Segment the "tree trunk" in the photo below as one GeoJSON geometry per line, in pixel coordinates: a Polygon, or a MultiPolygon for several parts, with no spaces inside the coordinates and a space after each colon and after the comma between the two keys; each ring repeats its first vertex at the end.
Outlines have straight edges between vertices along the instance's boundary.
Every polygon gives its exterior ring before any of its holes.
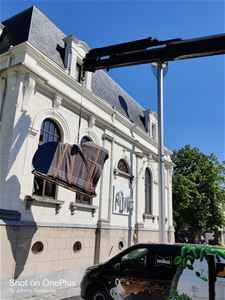
{"type": "Polygon", "coordinates": [[[173,277],[171,285],[171,290],[177,290],[178,283],[181,275],[182,275],[184,269],[181,267],[179,265],[174,276],[173,277]]]}

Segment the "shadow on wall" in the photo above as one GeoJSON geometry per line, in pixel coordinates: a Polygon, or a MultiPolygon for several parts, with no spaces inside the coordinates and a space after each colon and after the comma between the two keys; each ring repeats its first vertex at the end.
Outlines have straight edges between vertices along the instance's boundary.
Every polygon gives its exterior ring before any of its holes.
{"type": "Polygon", "coordinates": [[[16,135],[12,137],[15,142],[12,147],[10,151],[10,155],[14,158],[12,159],[8,167],[8,169],[9,171],[12,166],[13,162],[15,161],[20,150],[27,137],[31,123],[31,119],[30,116],[25,113],[23,113],[16,124],[13,130],[13,131],[15,134],[16,135]]]}
{"type": "MultiPolygon", "coordinates": [[[[4,219],[6,225],[6,229],[7,237],[11,246],[11,250],[13,255],[15,267],[14,270],[13,279],[17,279],[23,271],[27,260],[28,255],[30,250],[33,237],[37,230],[37,227],[33,217],[32,211],[30,210],[31,217],[28,226],[24,226],[12,225],[12,220],[4,219]]],[[[7,191],[13,191],[12,195],[17,199],[18,207],[21,207],[25,205],[25,203],[20,197],[20,193],[21,187],[19,182],[17,176],[13,175],[5,183],[7,191]]],[[[9,202],[12,199],[8,199],[9,202]]]]}
{"type": "Polygon", "coordinates": [[[23,113],[20,117],[15,126],[10,133],[9,131],[8,134],[8,138],[7,136],[8,142],[6,139],[5,144],[8,145],[5,151],[4,160],[8,162],[7,168],[2,169],[1,178],[2,182],[4,183],[11,169],[13,164],[16,160],[19,152],[27,137],[31,123],[31,119],[30,116],[25,113],[23,113]]]}

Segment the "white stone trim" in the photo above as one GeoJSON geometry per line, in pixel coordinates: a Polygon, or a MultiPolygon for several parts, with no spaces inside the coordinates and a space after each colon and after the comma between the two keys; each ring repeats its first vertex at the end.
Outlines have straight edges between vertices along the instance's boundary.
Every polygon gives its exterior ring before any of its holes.
{"type": "Polygon", "coordinates": [[[68,143],[71,144],[71,138],[69,126],[67,122],[63,116],[58,112],[54,112],[53,109],[51,109],[47,108],[49,109],[44,109],[39,111],[35,116],[30,128],[30,132],[36,132],[40,130],[42,122],[47,118],[50,118],[54,120],[58,123],[61,128],[62,132],[62,138],[64,143],[68,143]]]}
{"type": "Polygon", "coordinates": [[[158,178],[155,173],[156,173],[154,168],[152,167],[150,162],[148,161],[146,162],[144,162],[143,169],[142,177],[144,178],[145,176],[145,170],[147,167],[150,171],[152,178],[152,183],[154,183],[158,182],[158,181],[157,177],[158,178]]]}
{"type": "MultiPolygon", "coordinates": [[[[80,142],[83,136],[87,136],[90,137],[95,144],[100,145],[100,141],[98,137],[95,132],[92,129],[88,128],[81,128],[80,131],[80,139],[79,143],[80,142]]],[[[76,143],[77,141],[77,140],[78,132],[75,138],[75,141],[72,142],[76,143]]]]}
{"type": "Polygon", "coordinates": [[[124,154],[120,156],[119,159],[116,160],[114,165],[114,169],[118,170],[116,169],[118,169],[117,166],[120,160],[124,160],[126,161],[128,165],[128,169],[129,173],[127,174],[132,175],[131,172],[131,162],[129,158],[124,154]]]}
{"type": "Polygon", "coordinates": [[[61,105],[63,98],[61,94],[57,93],[55,93],[54,96],[53,102],[52,104],[54,112],[55,114],[61,105]]]}

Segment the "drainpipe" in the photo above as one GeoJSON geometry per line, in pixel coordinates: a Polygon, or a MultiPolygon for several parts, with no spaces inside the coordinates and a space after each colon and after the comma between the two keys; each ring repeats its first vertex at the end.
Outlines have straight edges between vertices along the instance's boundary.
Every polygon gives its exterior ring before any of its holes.
{"type": "Polygon", "coordinates": [[[113,183],[112,185],[113,177],[113,165],[114,149],[114,139],[112,139],[111,142],[111,149],[110,166],[110,180],[109,195],[109,199],[108,212],[108,216],[109,224],[111,220],[112,206],[114,194],[113,183]]]}

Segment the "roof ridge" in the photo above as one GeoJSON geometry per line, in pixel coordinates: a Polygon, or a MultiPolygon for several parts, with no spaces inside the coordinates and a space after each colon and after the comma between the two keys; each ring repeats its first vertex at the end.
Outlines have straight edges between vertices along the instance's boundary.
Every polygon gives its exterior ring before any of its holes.
{"type": "Polygon", "coordinates": [[[31,10],[31,14],[29,27],[27,40],[29,41],[31,29],[32,22],[34,10],[36,7],[35,6],[31,6],[30,8],[31,10]]]}
{"type": "Polygon", "coordinates": [[[48,20],[49,23],[51,23],[51,25],[59,31],[65,36],[67,36],[52,20],[44,13],[37,7],[36,6],[32,6],[33,10],[32,15],[33,17],[33,12],[35,11],[41,15],[47,20],[48,20]]]}
{"type": "Polygon", "coordinates": [[[12,16],[8,18],[3,21],[0,22],[3,23],[12,19],[16,18],[20,15],[25,14],[23,13],[30,11],[28,10],[32,11],[34,7],[35,6],[30,6],[30,7],[12,16]]]}

